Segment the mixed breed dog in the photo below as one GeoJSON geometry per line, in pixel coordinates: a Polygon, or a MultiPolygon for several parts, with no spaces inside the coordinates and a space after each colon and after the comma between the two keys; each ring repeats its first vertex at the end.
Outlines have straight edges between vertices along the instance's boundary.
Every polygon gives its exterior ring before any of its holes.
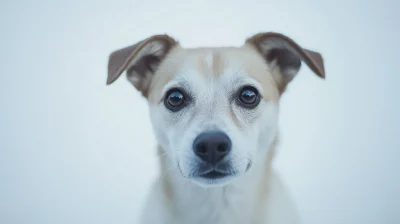
{"type": "Polygon", "coordinates": [[[126,71],[128,79],[147,101],[150,109],[150,118],[157,141],[161,171],[160,177],[153,185],[141,218],[142,223],[149,224],[288,224],[300,223],[300,217],[288,191],[272,168],[271,163],[274,157],[275,147],[278,140],[277,128],[280,99],[288,84],[297,74],[303,61],[318,77],[325,78],[325,71],[322,57],[319,53],[303,48],[290,38],[282,34],[269,32],[252,35],[241,47],[184,48],[173,38],[167,35],[154,35],[133,45],[115,51],[109,56],[107,85],[112,83],[126,71]]]}

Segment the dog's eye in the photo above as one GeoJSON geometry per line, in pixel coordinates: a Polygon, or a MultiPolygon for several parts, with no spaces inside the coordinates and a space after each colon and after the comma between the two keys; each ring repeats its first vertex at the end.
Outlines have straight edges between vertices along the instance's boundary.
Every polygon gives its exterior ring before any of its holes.
{"type": "Polygon", "coordinates": [[[250,109],[255,108],[258,104],[260,100],[260,98],[257,90],[253,87],[248,86],[243,88],[242,88],[238,96],[239,103],[240,105],[250,109]]]}
{"type": "Polygon", "coordinates": [[[165,105],[169,110],[173,111],[177,111],[183,107],[185,102],[185,98],[184,94],[180,90],[174,89],[168,92],[164,101],[165,105]]]}

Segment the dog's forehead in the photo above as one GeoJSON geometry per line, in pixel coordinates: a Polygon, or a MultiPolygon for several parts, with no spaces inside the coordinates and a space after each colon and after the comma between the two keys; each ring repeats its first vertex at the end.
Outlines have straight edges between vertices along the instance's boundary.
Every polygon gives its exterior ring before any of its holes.
{"type": "MultiPolygon", "coordinates": [[[[252,69],[256,69],[263,70],[266,65],[256,51],[249,47],[220,47],[216,48],[200,48],[186,49],[187,56],[181,65],[181,71],[189,70],[196,71],[197,75],[203,76],[208,78],[210,77],[217,80],[223,75],[232,77],[236,75],[241,76],[254,76],[252,69]]],[[[177,75],[183,75],[182,73],[177,75]]]]}
{"type": "Polygon", "coordinates": [[[177,47],[170,52],[166,59],[160,66],[153,80],[151,87],[149,100],[156,100],[161,96],[163,91],[168,84],[176,82],[183,81],[194,87],[201,88],[201,85],[219,85],[223,84],[229,86],[244,80],[252,81],[260,86],[264,96],[270,99],[276,99],[278,96],[276,86],[265,62],[255,49],[246,45],[241,47],[191,48],[187,48],[177,47]]]}

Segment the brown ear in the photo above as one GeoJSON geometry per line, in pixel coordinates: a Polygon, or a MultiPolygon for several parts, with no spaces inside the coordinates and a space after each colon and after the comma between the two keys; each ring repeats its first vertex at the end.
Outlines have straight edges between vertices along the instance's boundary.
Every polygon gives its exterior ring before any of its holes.
{"type": "Polygon", "coordinates": [[[135,44],[112,52],[109,57],[108,68],[108,74],[107,83],[108,85],[114,82],[126,69],[129,81],[145,96],[147,96],[147,92],[153,75],[161,61],[164,59],[167,54],[177,43],[175,40],[167,35],[156,35],[150,37],[135,44]]]}
{"type": "Polygon", "coordinates": [[[278,33],[269,32],[257,34],[246,40],[246,44],[253,45],[265,59],[268,64],[282,94],[286,87],[286,86],[295,76],[298,72],[301,66],[301,61],[305,62],[311,70],[321,78],[325,78],[325,72],[323,59],[320,53],[305,49],[301,47],[294,41],[288,37],[278,33]]]}

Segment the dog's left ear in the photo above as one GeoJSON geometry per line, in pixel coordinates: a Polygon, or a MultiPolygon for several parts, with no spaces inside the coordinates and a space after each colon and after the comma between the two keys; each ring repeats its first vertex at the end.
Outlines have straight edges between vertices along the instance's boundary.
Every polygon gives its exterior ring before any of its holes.
{"type": "Polygon", "coordinates": [[[301,61],[304,61],[312,71],[320,77],[325,79],[325,72],[323,59],[320,53],[305,49],[301,47],[294,41],[288,37],[278,33],[268,32],[266,33],[261,33],[247,39],[246,44],[252,45],[256,48],[266,61],[276,82],[281,93],[284,91],[287,85],[295,76],[298,72],[301,66],[301,61]]]}
{"type": "Polygon", "coordinates": [[[163,61],[172,48],[179,43],[167,35],[154,35],[135,44],[115,51],[110,54],[108,64],[108,73],[107,84],[110,84],[120,77],[123,72],[126,71],[128,79],[134,86],[137,89],[141,92],[143,96],[147,97],[149,87],[152,79],[161,62],[163,61]]]}

